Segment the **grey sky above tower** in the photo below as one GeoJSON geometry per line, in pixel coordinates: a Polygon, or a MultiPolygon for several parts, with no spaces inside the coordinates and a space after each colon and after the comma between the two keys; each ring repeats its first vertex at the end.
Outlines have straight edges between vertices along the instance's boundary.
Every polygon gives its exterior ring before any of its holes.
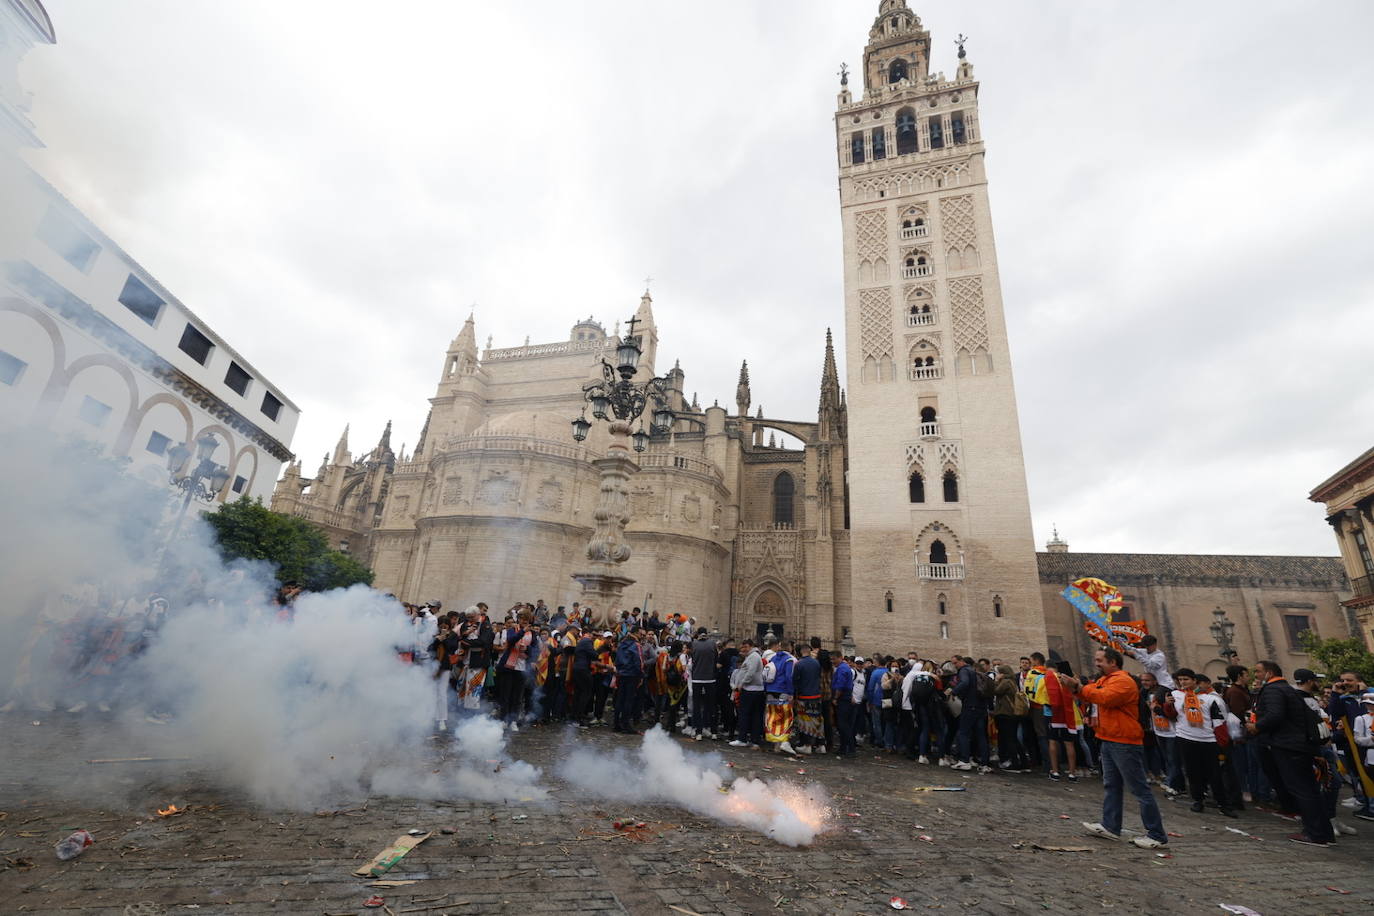
{"type": "MultiPolygon", "coordinates": [[[[704,404],[730,404],[741,361],[749,358],[752,398],[772,416],[813,416],[816,352],[843,312],[831,118],[841,59],[854,69],[875,0],[780,10],[772,4],[392,5],[381,22],[375,5],[50,0],[59,45],[29,55],[22,81],[35,95],[33,117],[49,147],[33,161],[188,303],[235,339],[261,335],[254,358],[306,411],[294,447],[310,464],[332,447],[347,419],[368,443],[394,418],[396,442],[414,441],[443,351],[476,302],[476,338],[502,346],[564,338],[571,321],[590,312],[608,325],[631,316],[650,273],[659,328],[704,404]]],[[[1365,380],[1374,276],[1366,250],[1374,129],[1363,94],[1374,68],[1363,46],[1374,12],[1364,2],[1325,3],[1316,11],[1271,2],[1098,7],[1070,4],[913,2],[935,39],[933,68],[952,75],[960,32],[983,85],[980,106],[1037,542],[1057,523],[1075,549],[1328,554],[1335,548],[1306,491],[1367,446],[1374,399],[1365,380]]]]}

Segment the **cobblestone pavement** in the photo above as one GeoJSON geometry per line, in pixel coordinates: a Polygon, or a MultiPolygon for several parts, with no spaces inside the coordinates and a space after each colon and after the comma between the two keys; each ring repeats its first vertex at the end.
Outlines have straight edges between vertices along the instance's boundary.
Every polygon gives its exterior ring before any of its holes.
{"type": "MultiPolygon", "coordinates": [[[[333,813],[267,811],[214,788],[196,763],[87,764],[90,757],[175,756],[177,749],[153,728],[135,734],[58,718],[33,727],[27,719],[0,716],[0,853],[0,912],[111,914],[383,913],[361,905],[370,894],[381,894],[392,914],[582,913],[689,914],[874,914],[889,912],[889,898],[901,895],[913,909],[966,913],[1220,913],[1219,903],[1243,904],[1265,915],[1374,912],[1374,825],[1356,822],[1363,833],[1327,850],[1294,846],[1283,838],[1296,827],[1273,815],[1248,810],[1236,822],[1164,802],[1172,858],[1082,835],[1080,822],[1099,818],[1100,782],[1057,784],[1036,776],[962,774],[868,753],[853,761],[807,758],[798,761],[702,742],[691,750],[716,750],[743,774],[820,781],[835,798],[835,828],[809,848],[794,849],[673,807],[580,797],[553,778],[554,802],[545,808],[373,797],[333,813]],[[350,873],[412,827],[436,832],[384,877],[415,884],[378,889],[350,873]],[[57,861],[52,846],[75,826],[89,827],[97,843],[71,863],[57,861]],[[650,822],[643,838],[616,832],[610,822],[621,818],[650,822]],[[169,801],[189,808],[183,815],[160,819],[151,812],[169,801]],[[920,793],[928,785],[964,785],[963,793],[920,793]],[[61,749],[80,736],[81,754],[61,749]]],[[[512,754],[551,771],[569,739],[562,729],[534,729],[514,737],[512,754]]],[[[572,739],[609,749],[637,741],[596,728],[572,739]]],[[[1139,824],[1128,804],[1127,829],[1139,824]]]]}

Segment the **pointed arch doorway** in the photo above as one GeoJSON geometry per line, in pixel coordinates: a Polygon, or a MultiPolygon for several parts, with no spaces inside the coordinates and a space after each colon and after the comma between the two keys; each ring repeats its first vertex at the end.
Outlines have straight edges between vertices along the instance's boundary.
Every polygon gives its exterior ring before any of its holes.
{"type": "Polygon", "coordinates": [[[754,623],[756,637],[762,645],[765,636],[769,631],[781,638],[784,634],[787,617],[787,602],[781,591],[776,586],[768,585],[757,592],[752,603],[751,612],[754,623]]]}

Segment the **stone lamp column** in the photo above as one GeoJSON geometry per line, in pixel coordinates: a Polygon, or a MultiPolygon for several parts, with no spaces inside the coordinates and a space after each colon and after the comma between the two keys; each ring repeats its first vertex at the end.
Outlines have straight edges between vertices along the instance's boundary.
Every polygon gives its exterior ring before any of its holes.
{"type": "Polygon", "coordinates": [[[599,613],[608,615],[618,608],[624,590],[635,581],[619,572],[632,553],[625,536],[625,528],[631,516],[627,486],[630,476],[639,470],[638,464],[630,455],[630,425],[628,421],[616,419],[609,423],[610,445],[606,456],[592,462],[600,474],[599,498],[594,511],[594,529],[585,553],[590,562],[585,572],[575,572],[571,576],[583,586],[581,601],[597,608],[599,613]]]}

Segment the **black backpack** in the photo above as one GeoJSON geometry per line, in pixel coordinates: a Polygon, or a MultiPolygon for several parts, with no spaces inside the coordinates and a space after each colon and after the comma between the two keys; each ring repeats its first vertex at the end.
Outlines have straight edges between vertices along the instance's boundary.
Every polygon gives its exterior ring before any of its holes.
{"type": "Polygon", "coordinates": [[[675,660],[671,659],[668,664],[665,678],[667,686],[675,689],[682,686],[685,683],[682,671],[675,660]]]}
{"type": "Polygon", "coordinates": [[[913,681],[909,696],[910,701],[913,709],[923,708],[934,696],[936,691],[934,678],[929,676],[918,676],[913,681]]]}
{"type": "Polygon", "coordinates": [[[995,685],[993,679],[982,673],[974,672],[975,680],[976,690],[979,697],[985,700],[991,700],[995,695],[995,685]]]}

